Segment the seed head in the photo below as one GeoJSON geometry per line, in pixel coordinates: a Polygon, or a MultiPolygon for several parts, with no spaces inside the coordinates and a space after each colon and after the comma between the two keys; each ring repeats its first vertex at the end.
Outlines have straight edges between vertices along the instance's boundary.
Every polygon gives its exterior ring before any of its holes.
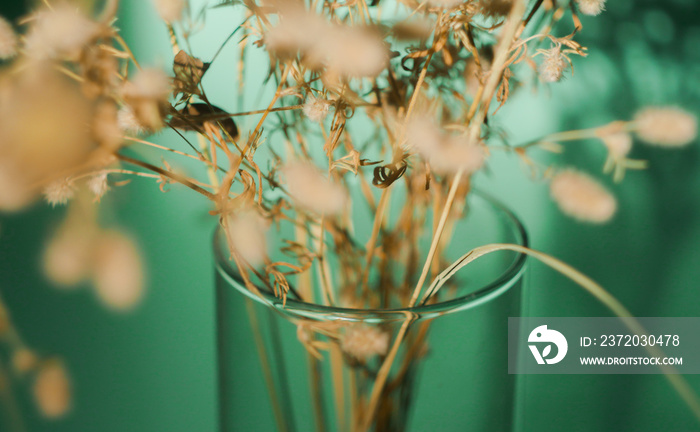
{"type": "Polygon", "coordinates": [[[143,298],[144,278],[141,259],[138,249],[132,239],[117,231],[108,231],[101,234],[97,241],[94,257],[93,280],[98,297],[107,307],[117,311],[125,311],[133,308],[143,298]]]}
{"type": "Polygon", "coordinates": [[[616,199],[601,185],[588,175],[573,169],[567,169],[559,172],[552,178],[550,186],[551,196],[563,213],[583,222],[602,223],[609,221],[615,213],[617,208],[616,199]]]}
{"type": "Polygon", "coordinates": [[[90,178],[87,183],[88,188],[94,195],[96,201],[100,201],[103,196],[109,189],[107,178],[107,173],[103,172],[95,175],[90,178]]]}
{"type": "Polygon", "coordinates": [[[34,398],[42,414],[48,418],[57,418],[62,416],[70,409],[71,401],[71,388],[68,376],[63,366],[57,362],[51,362],[41,367],[36,377],[33,388],[34,398]]]}
{"type": "Polygon", "coordinates": [[[65,57],[71,59],[77,58],[84,47],[99,35],[101,30],[99,25],[90,19],[77,8],[68,4],[59,4],[50,8],[43,9],[35,15],[25,41],[25,48],[30,56],[37,59],[60,58],[65,57]]]}
{"type": "Polygon", "coordinates": [[[294,200],[298,202],[301,206],[311,211],[323,214],[336,214],[342,211],[348,198],[346,190],[340,185],[332,182],[321,174],[317,168],[312,164],[307,162],[291,162],[283,167],[282,174],[286,178],[289,191],[294,200]]]}
{"type": "Polygon", "coordinates": [[[341,339],[341,348],[345,353],[362,362],[365,362],[374,356],[387,354],[389,346],[389,334],[374,327],[363,325],[355,325],[346,329],[341,339]]]}
{"type": "Polygon", "coordinates": [[[249,210],[245,210],[237,214],[233,215],[228,218],[226,227],[231,245],[240,256],[252,266],[258,266],[264,263],[267,253],[267,240],[266,235],[267,225],[265,219],[256,212],[249,210]]]}
{"type": "Polygon", "coordinates": [[[58,205],[66,204],[75,194],[75,189],[72,183],[66,179],[62,179],[50,183],[44,190],[44,196],[47,202],[54,207],[58,205]]]}
{"type": "Polygon", "coordinates": [[[548,83],[557,82],[562,78],[563,73],[567,66],[567,62],[561,51],[561,46],[555,46],[548,50],[543,50],[544,59],[539,69],[540,79],[544,82],[548,83]]]}
{"type": "Polygon", "coordinates": [[[325,118],[328,113],[330,106],[329,101],[311,96],[308,96],[303,108],[303,113],[311,120],[315,122],[321,121],[325,118]]]}
{"type": "Polygon", "coordinates": [[[605,4],[606,0],[576,0],[578,5],[579,10],[584,14],[589,15],[595,16],[601,14],[605,9],[605,4]]]}
{"type": "Polygon", "coordinates": [[[697,137],[697,117],[677,107],[647,107],[637,113],[634,120],[636,133],[639,138],[649,144],[661,147],[675,148],[684,146],[694,141],[697,137]]]}

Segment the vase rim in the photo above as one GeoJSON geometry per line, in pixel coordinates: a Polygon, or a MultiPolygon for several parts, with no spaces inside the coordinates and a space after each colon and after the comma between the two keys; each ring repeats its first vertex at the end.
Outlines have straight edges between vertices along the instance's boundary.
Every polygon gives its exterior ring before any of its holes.
{"type": "MultiPolygon", "coordinates": [[[[268,303],[281,311],[297,315],[315,318],[330,315],[338,319],[367,321],[368,316],[375,316],[379,319],[385,320],[388,315],[396,315],[398,319],[404,319],[408,315],[417,315],[423,317],[437,316],[449,312],[471,308],[499,295],[510,287],[523,273],[526,261],[526,254],[517,253],[510,265],[490,282],[485,284],[478,289],[463,296],[447,299],[434,303],[409,307],[386,309],[364,309],[348,308],[305,302],[288,297],[284,306],[282,300],[266,289],[258,288],[265,298],[264,300],[246,288],[242,279],[236,270],[230,265],[230,261],[224,252],[227,248],[222,247],[222,237],[219,226],[215,231],[213,238],[214,255],[216,263],[216,270],[230,282],[238,291],[252,299],[261,303],[268,303]]],[[[501,202],[489,194],[474,188],[469,195],[476,196],[497,212],[503,215],[510,229],[516,238],[515,244],[525,247],[529,245],[527,232],[518,217],[501,202]]]]}

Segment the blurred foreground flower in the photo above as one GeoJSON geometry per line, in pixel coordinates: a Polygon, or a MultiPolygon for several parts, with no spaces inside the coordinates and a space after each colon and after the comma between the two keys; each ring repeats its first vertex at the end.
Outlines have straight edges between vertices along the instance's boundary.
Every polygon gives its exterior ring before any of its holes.
{"type": "Polygon", "coordinates": [[[617,203],[614,197],[601,185],[588,175],[573,169],[566,169],[555,174],[551,181],[550,189],[552,197],[563,213],[581,221],[595,223],[603,223],[609,221],[617,211],[617,203]]]}

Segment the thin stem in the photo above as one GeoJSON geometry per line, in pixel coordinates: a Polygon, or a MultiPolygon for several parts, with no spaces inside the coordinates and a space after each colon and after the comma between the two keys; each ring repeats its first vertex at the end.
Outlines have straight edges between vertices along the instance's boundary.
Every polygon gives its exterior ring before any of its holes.
{"type": "Polygon", "coordinates": [[[195,156],[164,146],[159,145],[148,141],[133,137],[126,136],[122,136],[122,139],[129,141],[146,145],[163,150],[167,151],[199,161],[204,161],[199,157],[195,156]]]}
{"type": "Polygon", "coordinates": [[[203,195],[212,201],[216,201],[216,196],[210,192],[195,184],[188,179],[178,174],[171,172],[150,164],[115,152],[115,156],[120,160],[149,170],[155,172],[184,185],[197,192],[203,195]]]}

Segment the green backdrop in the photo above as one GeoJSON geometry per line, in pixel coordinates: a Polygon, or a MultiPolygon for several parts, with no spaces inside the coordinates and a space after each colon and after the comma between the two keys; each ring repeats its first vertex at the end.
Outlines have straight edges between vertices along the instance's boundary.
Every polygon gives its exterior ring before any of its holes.
{"type": "MultiPolygon", "coordinates": [[[[103,212],[104,223],[122,227],[139,237],[148,270],[148,292],[142,305],[131,313],[116,316],[104,310],[86,287],[70,291],[56,290],[40,273],[39,251],[64,212],[39,205],[22,213],[0,216],[0,289],[25,340],[42,352],[62,355],[70,369],[75,389],[75,407],[67,418],[52,423],[37,417],[27,390],[18,389],[29,431],[130,431],[215,431],[216,419],[213,271],[209,239],[215,223],[207,214],[206,203],[177,186],[164,195],[152,181],[137,181],[110,194],[103,212]]],[[[594,278],[620,299],[636,316],[700,316],[700,198],[700,149],[697,142],[683,150],[674,152],[635,146],[632,157],[652,160],[647,172],[630,172],[622,185],[614,187],[621,209],[613,223],[602,227],[582,225],[561,216],[549,199],[546,186],[529,180],[517,160],[503,157],[493,161],[493,174],[480,175],[479,185],[510,204],[527,226],[534,247],[561,258],[594,278]]],[[[535,95],[525,89],[495,119],[517,143],[558,130],[586,127],[629,117],[643,104],[679,104],[698,114],[700,103],[700,6],[695,0],[610,0],[606,14],[585,20],[580,40],[591,49],[589,57],[576,63],[576,76],[535,95]]],[[[691,431],[700,429],[661,375],[617,376],[522,376],[520,420],[521,431],[691,431]]],[[[532,316],[608,316],[608,312],[576,287],[537,263],[530,263],[526,295],[527,313],[532,316]]],[[[124,0],[119,23],[142,62],[167,67],[172,57],[163,25],[157,19],[148,1],[124,0]]],[[[213,102],[234,110],[236,48],[231,44],[206,78],[222,89],[213,102]]],[[[219,9],[210,18],[211,28],[195,38],[195,54],[207,59],[236,24],[234,11],[219,9]]],[[[583,142],[570,145],[561,160],[598,173],[605,157],[597,143],[583,142]]],[[[260,76],[250,75],[245,95],[251,105],[256,101],[265,66],[261,63],[260,76]]],[[[0,12],[11,17],[21,14],[22,4],[1,3],[0,12]]],[[[700,392],[700,376],[686,377],[700,392]]],[[[154,139],[164,141],[174,138],[166,133],[154,139]]]]}

